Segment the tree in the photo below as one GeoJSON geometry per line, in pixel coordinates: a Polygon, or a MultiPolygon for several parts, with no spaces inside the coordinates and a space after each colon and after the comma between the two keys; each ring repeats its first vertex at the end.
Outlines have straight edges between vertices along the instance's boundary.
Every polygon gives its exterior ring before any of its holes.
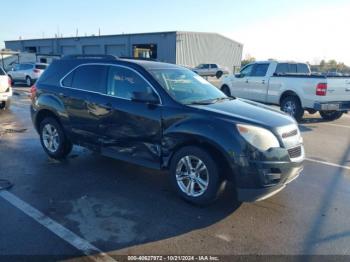
{"type": "Polygon", "coordinates": [[[248,53],[245,57],[245,59],[241,61],[241,67],[243,67],[248,64],[256,61],[255,57],[254,57],[249,54],[248,53]]]}

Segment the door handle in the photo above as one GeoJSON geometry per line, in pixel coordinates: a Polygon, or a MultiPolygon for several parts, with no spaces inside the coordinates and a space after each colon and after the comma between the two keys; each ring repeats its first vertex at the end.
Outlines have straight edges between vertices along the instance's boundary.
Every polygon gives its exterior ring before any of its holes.
{"type": "Polygon", "coordinates": [[[246,79],[245,83],[249,83],[249,81],[250,80],[246,79]]]}
{"type": "Polygon", "coordinates": [[[265,84],[265,80],[262,80],[262,84],[265,84]]]}
{"type": "Polygon", "coordinates": [[[68,98],[66,97],[68,96],[63,93],[59,93],[59,96],[64,98],[68,98]]]}

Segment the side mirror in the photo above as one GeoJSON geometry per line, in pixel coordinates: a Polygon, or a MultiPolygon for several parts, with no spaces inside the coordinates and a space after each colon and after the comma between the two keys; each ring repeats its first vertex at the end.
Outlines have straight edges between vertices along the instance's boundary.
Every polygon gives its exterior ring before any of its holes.
{"type": "Polygon", "coordinates": [[[243,74],[239,73],[234,75],[236,76],[234,77],[239,78],[243,78],[245,76],[243,74]]]}
{"type": "Polygon", "coordinates": [[[137,102],[147,103],[152,104],[159,104],[159,100],[157,96],[152,92],[133,92],[132,95],[131,100],[137,102]]]}

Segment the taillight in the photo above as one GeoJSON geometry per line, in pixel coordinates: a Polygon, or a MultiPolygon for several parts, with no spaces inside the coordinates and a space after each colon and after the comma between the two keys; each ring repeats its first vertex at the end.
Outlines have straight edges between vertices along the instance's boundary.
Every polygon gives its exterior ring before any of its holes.
{"type": "Polygon", "coordinates": [[[8,86],[11,87],[12,85],[12,81],[10,77],[8,77],[8,86]]]}
{"type": "Polygon", "coordinates": [[[33,72],[36,73],[40,73],[40,70],[38,69],[34,69],[33,72]]]}
{"type": "Polygon", "coordinates": [[[319,83],[316,87],[316,95],[319,96],[326,96],[327,90],[327,83],[319,83]]]}
{"type": "Polygon", "coordinates": [[[30,97],[33,101],[34,99],[35,98],[37,89],[35,84],[31,87],[30,92],[30,97]]]}

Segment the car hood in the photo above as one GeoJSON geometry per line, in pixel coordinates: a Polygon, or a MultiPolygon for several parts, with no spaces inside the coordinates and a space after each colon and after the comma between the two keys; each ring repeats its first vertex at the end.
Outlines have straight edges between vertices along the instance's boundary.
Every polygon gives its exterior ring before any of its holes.
{"type": "Polygon", "coordinates": [[[293,118],[279,111],[267,106],[254,102],[248,100],[238,99],[232,99],[234,100],[221,101],[216,103],[205,105],[198,105],[192,106],[198,109],[215,113],[220,117],[227,117],[237,122],[242,122],[260,125],[269,128],[269,129],[294,124],[296,123],[293,118]]]}

